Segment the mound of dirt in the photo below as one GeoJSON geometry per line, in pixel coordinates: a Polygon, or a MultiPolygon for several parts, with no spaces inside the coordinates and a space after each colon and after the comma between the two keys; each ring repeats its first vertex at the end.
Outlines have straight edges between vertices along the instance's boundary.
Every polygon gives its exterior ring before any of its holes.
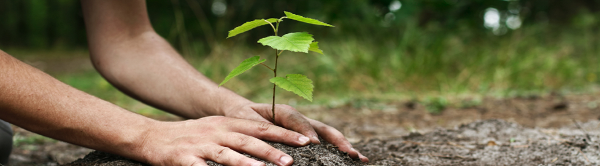
{"type": "MultiPolygon", "coordinates": [[[[319,166],[323,165],[330,166],[358,166],[363,164],[358,160],[352,159],[344,152],[340,151],[333,145],[321,140],[322,144],[313,144],[302,147],[293,147],[278,143],[268,142],[267,143],[293,157],[294,161],[294,166],[319,166]]],[[[98,166],[144,166],[148,165],[115,155],[97,151],[95,151],[82,158],[64,166],[87,166],[91,165],[98,166]]],[[[244,154],[249,157],[265,162],[267,166],[276,166],[275,164],[244,154]]],[[[213,166],[222,166],[222,165],[208,160],[208,165],[213,166]]]]}
{"type": "MultiPolygon", "coordinates": [[[[353,146],[371,159],[370,165],[538,165],[542,164],[563,165],[600,165],[600,145],[598,141],[600,137],[600,121],[592,121],[579,125],[575,125],[558,129],[536,129],[526,128],[514,123],[507,122],[503,120],[491,119],[461,125],[453,129],[438,129],[424,134],[414,133],[402,137],[394,138],[364,140],[353,146]]],[[[332,145],[327,143],[302,147],[292,147],[277,143],[268,143],[292,156],[295,161],[294,165],[324,165],[328,166],[337,165],[363,165],[358,161],[352,159],[332,145]]],[[[145,164],[102,152],[94,152],[89,154],[84,158],[67,165],[72,166],[86,165],[107,166],[117,165],[122,166],[141,166],[145,164]]],[[[220,165],[213,162],[208,163],[212,166],[220,165]]]]}

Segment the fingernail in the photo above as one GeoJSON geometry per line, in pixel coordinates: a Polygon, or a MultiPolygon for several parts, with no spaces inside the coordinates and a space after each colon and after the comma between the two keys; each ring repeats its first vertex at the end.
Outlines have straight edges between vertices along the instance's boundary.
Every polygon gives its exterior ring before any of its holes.
{"type": "Polygon", "coordinates": [[[299,139],[298,139],[301,144],[305,144],[309,141],[311,140],[307,137],[305,136],[300,136],[299,139]]]}
{"type": "Polygon", "coordinates": [[[292,160],[292,158],[288,156],[284,156],[280,158],[280,161],[282,165],[288,165],[292,160]]]}

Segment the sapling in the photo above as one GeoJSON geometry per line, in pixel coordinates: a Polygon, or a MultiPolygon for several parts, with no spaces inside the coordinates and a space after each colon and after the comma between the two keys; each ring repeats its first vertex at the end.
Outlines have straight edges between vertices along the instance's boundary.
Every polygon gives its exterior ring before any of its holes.
{"type": "Polygon", "coordinates": [[[294,93],[312,102],[312,97],[313,87],[312,81],[305,76],[300,74],[287,74],[286,77],[277,77],[278,68],[277,63],[280,55],[285,51],[300,52],[307,53],[310,51],[323,54],[322,50],[320,50],[318,44],[312,36],[314,36],[306,32],[295,32],[286,34],[282,36],[278,36],[278,32],[279,24],[285,19],[289,19],[311,24],[324,26],[335,27],[331,25],[311,18],[308,18],[285,11],[285,16],[278,19],[276,18],[264,19],[257,19],[253,21],[247,22],[229,31],[228,38],[232,37],[250,30],[257,27],[265,25],[270,25],[274,32],[274,36],[268,36],[257,41],[263,45],[269,46],[275,49],[275,60],[274,67],[270,67],[264,63],[267,59],[261,59],[260,56],[254,56],[243,61],[240,65],[233,69],[223,81],[218,86],[222,85],[232,78],[242,73],[259,64],[260,64],[273,71],[274,77],[269,80],[273,84],[272,115],[272,120],[275,121],[275,95],[276,85],[283,89],[294,93]]]}

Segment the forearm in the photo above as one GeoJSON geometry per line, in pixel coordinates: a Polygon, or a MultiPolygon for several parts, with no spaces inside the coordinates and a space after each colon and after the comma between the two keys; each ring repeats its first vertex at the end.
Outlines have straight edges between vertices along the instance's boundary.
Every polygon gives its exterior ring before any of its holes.
{"type": "Polygon", "coordinates": [[[122,91],[133,97],[157,108],[171,112],[187,118],[198,118],[211,115],[224,115],[223,110],[232,105],[247,103],[250,101],[222,87],[218,86],[200,73],[183,59],[164,39],[154,32],[147,17],[144,1],[121,1],[88,0],[82,1],[90,51],[93,63],[96,68],[108,81],[122,91]]]}
{"type": "Polygon", "coordinates": [[[90,45],[91,54],[104,54],[102,55],[92,55],[94,65],[103,76],[110,82],[118,88],[133,97],[155,107],[174,113],[187,118],[198,118],[213,115],[223,115],[224,106],[230,105],[243,102],[251,102],[222,87],[219,87],[209,79],[197,71],[190,65],[163,39],[154,32],[149,32],[136,37],[122,41],[90,45]]]}
{"type": "Polygon", "coordinates": [[[0,50],[0,118],[14,124],[31,131],[57,139],[87,147],[139,159],[134,153],[140,150],[138,146],[144,137],[146,131],[157,122],[148,118],[135,114],[73,88],[30,66],[23,63],[0,50]]]}

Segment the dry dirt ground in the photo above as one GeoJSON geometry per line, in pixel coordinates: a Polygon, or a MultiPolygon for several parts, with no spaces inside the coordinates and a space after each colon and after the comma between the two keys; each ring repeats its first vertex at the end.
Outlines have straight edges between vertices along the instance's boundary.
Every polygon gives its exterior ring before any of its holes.
{"type": "MultiPolygon", "coordinates": [[[[583,94],[532,96],[506,99],[484,98],[481,103],[451,106],[439,114],[430,114],[423,103],[408,101],[396,101],[387,103],[362,101],[351,102],[346,105],[334,108],[316,107],[298,107],[299,111],[308,116],[327,123],[343,132],[356,148],[371,159],[370,165],[534,165],[542,164],[591,165],[600,165],[600,107],[600,94],[596,93],[583,94]]],[[[24,143],[15,148],[11,157],[11,165],[58,165],[68,163],[87,154],[90,150],[61,142],[51,141],[35,141],[30,143],[24,143]]],[[[26,137],[32,134],[16,127],[15,131],[18,136],[26,137]]],[[[305,156],[309,162],[318,162],[313,156],[305,156]]],[[[324,149],[332,149],[324,145],[324,149]]]]}

